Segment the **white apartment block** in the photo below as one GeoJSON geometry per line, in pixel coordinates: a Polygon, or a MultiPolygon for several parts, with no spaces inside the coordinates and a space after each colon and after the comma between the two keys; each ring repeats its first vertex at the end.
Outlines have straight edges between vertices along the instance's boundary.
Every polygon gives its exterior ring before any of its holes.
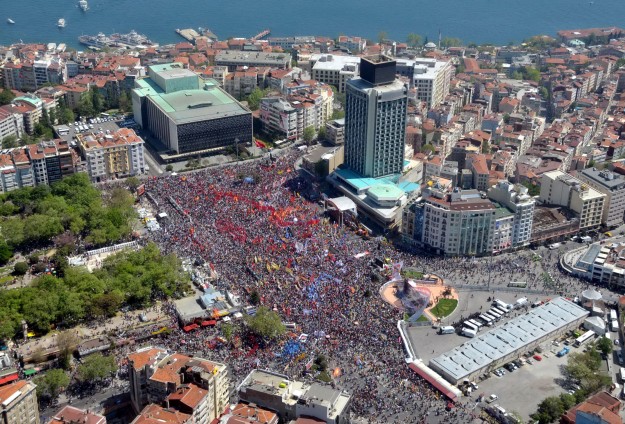
{"type": "Polygon", "coordinates": [[[506,181],[500,181],[498,184],[490,188],[488,192],[489,199],[504,206],[514,214],[513,229],[512,247],[528,245],[531,235],[534,215],[535,201],[528,193],[528,189],[520,185],[515,185],[506,181]]]}
{"type": "Polygon", "coordinates": [[[416,90],[416,98],[427,103],[428,108],[433,108],[441,104],[450,91],[450,84],[453,73],[453,67],[451,62],[444,61],[428,58],[418,58],[414,59],[397,59],[397,73],[410,79],[410,86],[416,90]]]}
{"type": "Polygon", "coordinates": [[[316,54],[311,56],[310,62],[312,79],[321,82],[335,86],[340,93],[345,92],[345,85],[347,81],[359,75],[360,57],[352,56],[347,56],[327,54],[316,54]]]}
{"type": "Polygon", "coordinates": [[[599,227],[602,222],[603,210],[605,205],[606,195],[590,187],[588,183],[583,182],[572,176],[559,171],[553,171],[542,174],[541,182],[540,201],[545,204],[562,206],[570,209],[580,218],[580,230],[584,230],[599,227]]]}
{"type": "Polygon", "coordinates": [[[23,135],[24,131],[24,123],[22,114],[16,111],[13,111],[11,105],[0,107],[0,141],[8,137],[12,136],[19,138],[23,135]]]}
{"type": "Polygon", "coordinates": [[[587,183],[596,190],[606,195],[605,204],[601,223],[608,227],[614,227],[623,224],[625,211],[625,177],[607,170],[599,170],[595,168],[589,168],[580,172],[576,175],[580,180],[587,183]]]}

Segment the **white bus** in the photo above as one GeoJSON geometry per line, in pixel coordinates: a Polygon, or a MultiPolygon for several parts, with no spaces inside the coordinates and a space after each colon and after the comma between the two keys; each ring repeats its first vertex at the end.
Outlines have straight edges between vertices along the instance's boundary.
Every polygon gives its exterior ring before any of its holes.
{"type": "Polygon", "coordinates": [[[491,309],[503,316],[507,315],[508,311],[509,310],[504,310],[499,307],[494,307],[494,305],[491,309]]]}
{"type": "Polygon", "coordinates": [[[621,367],[619,371],[619,376],[621,380],[621,382],[625,383],[625,368],[621,367]]]}
{"type": "Polygon", "coordinates": [[[595,337],[595,335],[594,331],[590,330],[589,330],[575,340],[574,345],[575,347],[579,347],[582,346],[582,345],[595,337]]]}
{"type": "Polygon", "coordinates": [[[500,313],[493,309],[490,309],[487,313],[490,315],[494,316],[497,321],[504,315],[500,313]]]}
{"type": "Polygon", "coordinates": [[[612,309],[610,309],[610,321],[614,321],[617,320],[617,315],[616,310],[612,309]]]}
{"type": "Polygon", "coordinates": [[[467,328],[463,328],[462,331],[462,335],[471,338],[475,337],[477,335],[477,331],[467,328]]]}
{"type": "Polygon", "coordinates": [[[486,312],[482,314],[489,318],[494,322],[498,321],[498,319],[495,315],[488,312],[486,312]]]}
{"type": "Polygon", "coordinates": [[[478,331],[484,325],[477,320],[471,319],[467,321],[474,325],[478,328],[478,331]]]}
{"type": "Polygon", "coordinates": [[[611,331],[616,332],[620,329],[619,328],[618,321],[614,320],[612,321],[611,322],[610,327],[611,331]]]}
{"type": "Polygon", "coordinates": [[[493,306],[506,310],[508,310],[512,308],[512,306],[503,301],[499,299],[495,299],[492,304],[493,306]]]}
{"type": "Polygon", "coordinates": [[[492,325],[493,320],[485,315],[484,314],[480,314],[478,318],[485,322],[488,326],[492,325]]]}
{"type": "Polygon", "coordinates": [[[526,288],[527,286],[527,282],[511,282],[508,284],[508,288],[509,287],[526,288]]]}
{"type": "Polygon", "coordinates": [[[477,334],[478,330],[478,327],[470,322],[469,321],[465,321],[463,324],[463,326],[476,332],[477,334]]]}

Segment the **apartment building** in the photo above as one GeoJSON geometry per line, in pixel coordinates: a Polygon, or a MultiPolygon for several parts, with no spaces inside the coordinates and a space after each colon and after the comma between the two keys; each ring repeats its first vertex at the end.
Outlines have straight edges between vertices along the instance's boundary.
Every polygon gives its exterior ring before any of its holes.
{"type": "Polygon", "coordinates": [[[22,115],[10,105],[0,106],[0,141],[8,137],[13,136],[19,139],[24,133],[24,124],[22,115]]]}
{"type": "Polygon", "coordinates": [[[49,420],[47,424],[76,424],[80,423],[89,424],[106,424],[106,417],[88,410],[79,409],[70,405],[67,405],[62,408],[49,420]]]}
{"type": "Polygon", "coordinates": [[[40,418],[36,393],[36,387],[32,382],[21,380],[9,385],[0,387],[0,424],[40,424],[40,418]]]}
{"type": "Polygon", "coordinates": [[[559,171],[552,171],[544,173],[541,179],[541,189],[539,199],[542,203],[549,205],[556,205],[565,207],[571,210],[579,217],[580,223],[579,229],[583,231],[599,227],[601,225],[606,198],[606,194],[600,192],[594,189],[587,183],[583,182],[572,176],[559,171]]]}
{"type": "Polygon", "coordinates": [[[6,87],[10,89],[22,91],[33,91],[41,87],[46,84],[63,84],[67,78],[67,72],[64,60],[59,57],[43,57],[36,60],[26,60],[20,63],[7,63],[3,65],[3,74],[6,87]]]}
{"type": "Polygon", "coordinates": [[[500,204],[505,207],[514,215],[513,224],[512,242],[511,247],[516,247],[528,245],[531,237],[535,205],[535,201],[528,193],[528,189],[521,185],[515,185],[506,181],[501,181],[488,190],[488,196],[491,200],[500,204]]]}
{"type": "Polygon", "coordinates": [[[223,87],[226,92],[238,100],[242,100],[250,94],[256,88],[265,88],[265,81],[268,77],[271,68],[248,68],[246,69],[240,69],[225,76],[223,80],[223,87]]]}
{"type": "Polygon", "coordinates": [[[304,89],[285,97],[273,96],[261,99],[260,106],[260,119],[265,132],[279,134],[289,140],[301,140],[305,129],[312,126],[317,132],[332,115],[333,92],[328,85],[321,85],[314,88],[304,89]]]}
{"type": "Polygon", "coordinates": [[[44,184],[48,185],[60,180],[64,177],[75,173],[77,169],[77,158],[73,155],[69,145],[65,140],[51,140],[44,141],[38,144],[27,146],[26,151],[32,167],[34,177],[35,185],[40,185],[44,184]]]}
{"type": "Polygon", "coordinates": [[[134,410],[138,413],[151,403],[165,403],[171,408],[183,414],[190,416],[193,422],[210,422],[220,416],[228,405],[229,397],[229,381],[227,367],[223,364],[200,358],[170,352],[162,348],[154,347],[147,347],[138,350],[128,356],[130,384],[131,403],[134,410]]]}
{"type": "Polygon", "coordinates": [[[602,224],[608,227],[614,227],[623,224],[625,209],[625,176],[606,170],[599,170],[595,168],[587,168],[580,172],[576,173],[576,177],[580,180],[586,183],[596,190],[606,195],[604,208],[602,218],[602,224]]]}
{"type": "Polygon", "coordinates": [[[347,56],[328,54],[317,54],[311,56],[310,62],[312,79],[335,86],[340,93],[345,92],[346,84],[349,80],[359,75],[360,61],[360,57],[352,56],[347,56]]]}
{"type": "Polygon", "coordinates": [[[397,59],[397,71],[399,75],[407,77],[410,81],[410,88],[415,90],[416,99],[427,103],[427,108],[434,108],[441,104],[445,98],[450,92],[450,85],[454,68],[451,62],[428,58],[417,58],[415,59],[397,59]]]}
{"type": "Polygon", "coordinates": [[[144,142],[132,129],[122,128],[113,133],[108,133],[77,134],[76,139],[82,155],[86,161],[86,168],[91,180],[95,182],[100,182],[121,177],[143,174],[145,170],[143,147],[144,142]]]}

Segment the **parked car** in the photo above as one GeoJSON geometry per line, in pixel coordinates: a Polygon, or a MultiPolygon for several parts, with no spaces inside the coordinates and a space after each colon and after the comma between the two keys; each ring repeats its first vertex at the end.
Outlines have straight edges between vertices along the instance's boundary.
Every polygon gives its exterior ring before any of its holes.
{"type": "Polygon", "coordinates": [[[542,356],[541,356],[537,354],[536,354],[532,357],[537,361],[542,361],[542,356]]]}
{"type": "Polygon", "coordinates": [[[491,394],[486,400],[487,403],[491,403],[497,400],[498,400],[498,396],[494,394],[491,394]]]}

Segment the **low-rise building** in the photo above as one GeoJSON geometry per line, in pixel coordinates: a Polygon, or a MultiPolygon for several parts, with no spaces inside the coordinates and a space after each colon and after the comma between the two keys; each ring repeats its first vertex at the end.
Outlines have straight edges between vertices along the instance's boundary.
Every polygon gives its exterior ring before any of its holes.
{"type": "Polygon", "coordinates": [[[287,69],[291,67],[291,55],[288,53],[280,53],[233,50],[220,50],[215,57],[215,65],[220,66],[227,66],[229,71],[235,71],[239,66],[256,67],[266,67],[282,69],[287,69]]]}
{"type": "Polygon", "coordinates": [[[303,382],[291,380],[287,376],[264,370],[253,370],[238,387],[239,398],[246,402],[251,403],[276,412],[284,422],[302,417],[310,417],[329,424],[343,424],[349,422],[349,412],[351,405],[351,397],[349,393],[316,383],[311,384],[303,382]]]}
{"type": "Polygon", "coordinates": [[[334,145],[339,145],[344,143],[345,119],[341,118],[342,119],[331,120],[326,123],[326,141],[327,141],[334,145]]]}

